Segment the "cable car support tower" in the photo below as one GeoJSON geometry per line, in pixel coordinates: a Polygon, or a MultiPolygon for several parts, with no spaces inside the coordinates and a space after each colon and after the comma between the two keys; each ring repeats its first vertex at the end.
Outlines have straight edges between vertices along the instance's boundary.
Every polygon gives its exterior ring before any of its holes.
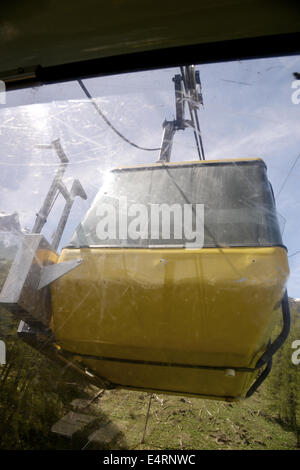
{"type": "Polygon", "coordinates": [[[176,131],[188,128],[192,128],[194,134],[199,160],[205,160],[205,156],[201,134],[198,113],[200,106],[203,105],[203,98],[201,88],[200,71],[196,71],[194,65],[189,65],[191,66],[180,67],[181,74],[176,74],[173,78],[175,89],[176,119],[172,121],[165,120],[163,124],[163,132],[162,143],[158,162],[170,162],[172,147],[174,136],[176,131]],[[188,107],[190,119],[185,119],[185,113],[186,103],[188,107]]]}

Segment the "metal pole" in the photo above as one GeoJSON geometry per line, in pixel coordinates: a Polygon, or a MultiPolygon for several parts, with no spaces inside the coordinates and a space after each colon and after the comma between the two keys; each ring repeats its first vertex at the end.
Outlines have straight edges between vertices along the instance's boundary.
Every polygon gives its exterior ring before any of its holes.
{"type": "Polygon", "coordinates": [[[87,196],[79,181],[80,180],[74,180],[71,190],[69,194],[63,194],[61,190],[61,192],[65,198],[66,202],[65,206],[57,227],[52,243],[52,247],[56,252],[59,245],[64,229],[75,199],[78,196],[86,200],[87,196]]]}
{"type": "Polygon", "coordinates": [[[46,197],[42,206],[38,213],[36,214],[37,216],[34,226],[31,233],[40,233],[47,220],[47,218],[51,209],[58,191],[58,187],[66,168],[68,163],[68,159],[65,154],[61,146],[59,139],[55,139],[50,145],[38,145],[37,148],[54,148],[56,151],[61,162],[60,166],[57,170],[54,178],[46,197]]]}
{"type": "Polygon", "coordinates": [[[165,120],[163,124],[163,130],[164,128],[163,135],[161,149],[160,153],[159,162],[169,162],[170,160],[173,141],[174,135],[176,130],[176,126],[175,121],[167,121],[165,120]]]}
{"type": "Polygon", "coordinates": [[[145,439],[146,432],[149,416],[150,411],[151,403],[153,396],[153,394],[150,394],[150,396],[148,406],[146,418],[144,430],[143,435],[141,442],[141,444],[143,444],[145,439]]]}

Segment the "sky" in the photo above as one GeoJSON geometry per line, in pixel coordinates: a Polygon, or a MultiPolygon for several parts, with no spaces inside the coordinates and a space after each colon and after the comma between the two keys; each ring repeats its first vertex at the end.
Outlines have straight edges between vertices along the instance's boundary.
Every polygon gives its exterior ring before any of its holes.
{"type": "MultiPolygon", "coordinates": [[[[6,105],[0,104],[0,210],[9,213],[18,211],[22,228],[32,229],[36,212],[40,209],[59,162],[54,150],[37,148],[39,144],[47,144],[58,138],[70,161],[64,180],[68,188],[76,177],[80,180],[88,196],[87,200],[76,199],[60,246],[67,243],[107,177],[108,171],[114,167],[156,162],[160,152],[144,151],[132,147],[113,132],[99,115],[84,94],[78,83],[74,81],[12,91],[6,93],[6,105]]],[[[200,124],[206,159],[243,158],[256,157],[264,159],[268,169],[268,176],[274,189],[280,225],[283,231],[283,242],[287,246],[291,273],[288,284],[289,296],[300,298],[300,254],[293,254],[300,249],[300,156],[300,105],[292,102],[293,72],[300,72],[300,55],[265,59],[249,60],[195,66],[200,71],[204,104],[199,113],[200,124]]],[[[87,79],[83,82],[103,112],[117,129],[130,140],[143,147],[156,148],[161,146],[163,120],[175,119],[175,104],[172,77],[179,72],[179,68],[174,68],[87,79]]],[[[172,161],[197,160],[197,152],[192,131],[187,129],[176,134],[172,152],[172,161]]],[[[58,198],[43,232],[50,241],[64,202],[58,198]]]]}

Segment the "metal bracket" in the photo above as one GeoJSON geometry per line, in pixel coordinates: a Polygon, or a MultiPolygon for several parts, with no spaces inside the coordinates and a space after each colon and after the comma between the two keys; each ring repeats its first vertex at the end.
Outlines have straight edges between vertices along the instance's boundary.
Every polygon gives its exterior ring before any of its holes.
{"type": "Polygon", "coordinates": [[[21,243],[7,277],[0,295],[0,304],[2,304],[13,313],[16,317],[29,322],[37,322],[48,326],[51,312],[50,292],[46,289],[38,290],[43,265],[56,261],[57,255],[51,251],[51,247],[45,238],[40,234],[25,234],[21,243]]]}
{"type": "Polygon", "coordinates": [[[23,238],[22,244],[19,248],[0,294],[0,303],[10,310],[16,317],[30,323],[38,323],[48,327],[51,314],[51,305],[50,292],[47,286],[81,264],[82,260],[78,259],[64,262],[56,264],[58,257],[42,234],[26,234],[23,238]]]}
{"type": "Polygon", "coordinates": [[[45,266],[42,270],[41,276],[38,288],[39,290],[55,281],[81,264],[83,260],[81,259],[73,260],[55,264],[51,265],[45,266]]]}

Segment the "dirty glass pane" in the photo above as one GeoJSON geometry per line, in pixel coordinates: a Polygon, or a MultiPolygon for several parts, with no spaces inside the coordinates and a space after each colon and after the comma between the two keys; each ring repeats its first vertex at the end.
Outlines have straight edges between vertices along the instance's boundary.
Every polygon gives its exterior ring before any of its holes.
{"type": "MultiPolygon", "coordinates": [[[[45,147],[58,138],[70,162],[65,175],[65,184],[70,187],[71,180],[79,178],[87,194],[87,201],[76,199],[63,235],[60,247],[68,244],[78,224],[83,218],[97,193],[107,180],[109,170],[123,166],[154,163],[159,158],[159,150],[149,151],[160,148],[162,136],[162,121],[175,118],[175,104],[172,77],[180,72],[177,68],[87,79],[82,82],[107,120],[129,141],[148,150],[142,150],[131,145],[117,134],[99,114],[76,81],[14,91],[6,93],[6,104],[0,106],[1,120],[1,210],[5,215],[17,212],[22,230],[32,231],[36,215],[42,204],[59,163],[55,151],[45,147]]],[[[296,298],[299,281],[298,232],[298,187],[297,183],[299,138],[298,125],[299,112],[297,82],[292,74],[297,71],[299,60],[297,56],[202,65],[197,68],[200,72],[204,105],[200,107],[199,118],[206,160],[237,158],[262,158],[267,166],[269,179],[273,187],[277,208],[277,219],[283,235],[283,241],[289,251],[291,272],[288,285],[290,294],[296,298]]],[[[171,161],[192,161],[198,158],[192,129],[188,128],[175,134],[171,161]]],[[[62,197],[58,196],[43,231],[50,243],[65,201],[62,197]]],[[[7,235],[1,234],[4,239],[1,246],[7,245],[7,235]]],[[[187,107],[185,116],[189,118],[187,107]]]]}
{"type": "MultiPolygon", "coordinates": [[[[300,89],[300,56],[293,56],[198,65],[191,88],[179,89],[184,82],[181,67],[90,78],[9,91],[0,107],[0,354],[8,347],[11,362],[0,364],[0,412],[3,429],[18,413],[8,411],[28,408],[18,446],[8,432],[8,446],[35,448],[30,439],[31,429],[43,431],[42,448],[71,448],[70,442],[58,444],[53,435],[71,439],[84,426],[88,433],[75,444],[80,449],[110,446],[133,449],[142,432],[146,410],[151,401],[157,425],[162,417],[170,435],[162,445],[171,449],[198,446],[194,430],[199,420],[221,442],[213,427],[222,412],[229,433],[232,402],[249,397],[269,371],[272,353],[288,330],[288,296],[291,312],[292,334],[275,356],[273,369],[259,398],[273,403],[281,419],[292,428],[299,419],[299,374],[297,350],[300,331],[300,217],[300,135],[299,131],[300,89]],[[186,418],[194,424],[188,432],[179,427],[186,418]],[[152,228],[152,209],[159,205],[159,215],[152,228]],[[96,416],[97,426],[85,411],[78,416],[85,407],[96,416]],[[180,429],[180,437],[174,437],[174,425],[180,429]],[[286,409],[284,398],[288,393],[290,406],[286,409]],[[92,400],[101,399],[101,409],[92,400]]],[[[284,448],[291,448],[291,434],[276,443],[284,448]]],[[[161,436],[153,431],[151,445],[159,449],[161,436]]],[[[254,399],[250,415],[259,416],[260,407],[254,399]]],[[[264,439],[258,440],[255,448],[264,448],[264,439]]],[[[234,438],[225,441],[223,445],[234,446],[234,438]]],[[[232,428],[240,429],[238,416],[232,428]]]]}

